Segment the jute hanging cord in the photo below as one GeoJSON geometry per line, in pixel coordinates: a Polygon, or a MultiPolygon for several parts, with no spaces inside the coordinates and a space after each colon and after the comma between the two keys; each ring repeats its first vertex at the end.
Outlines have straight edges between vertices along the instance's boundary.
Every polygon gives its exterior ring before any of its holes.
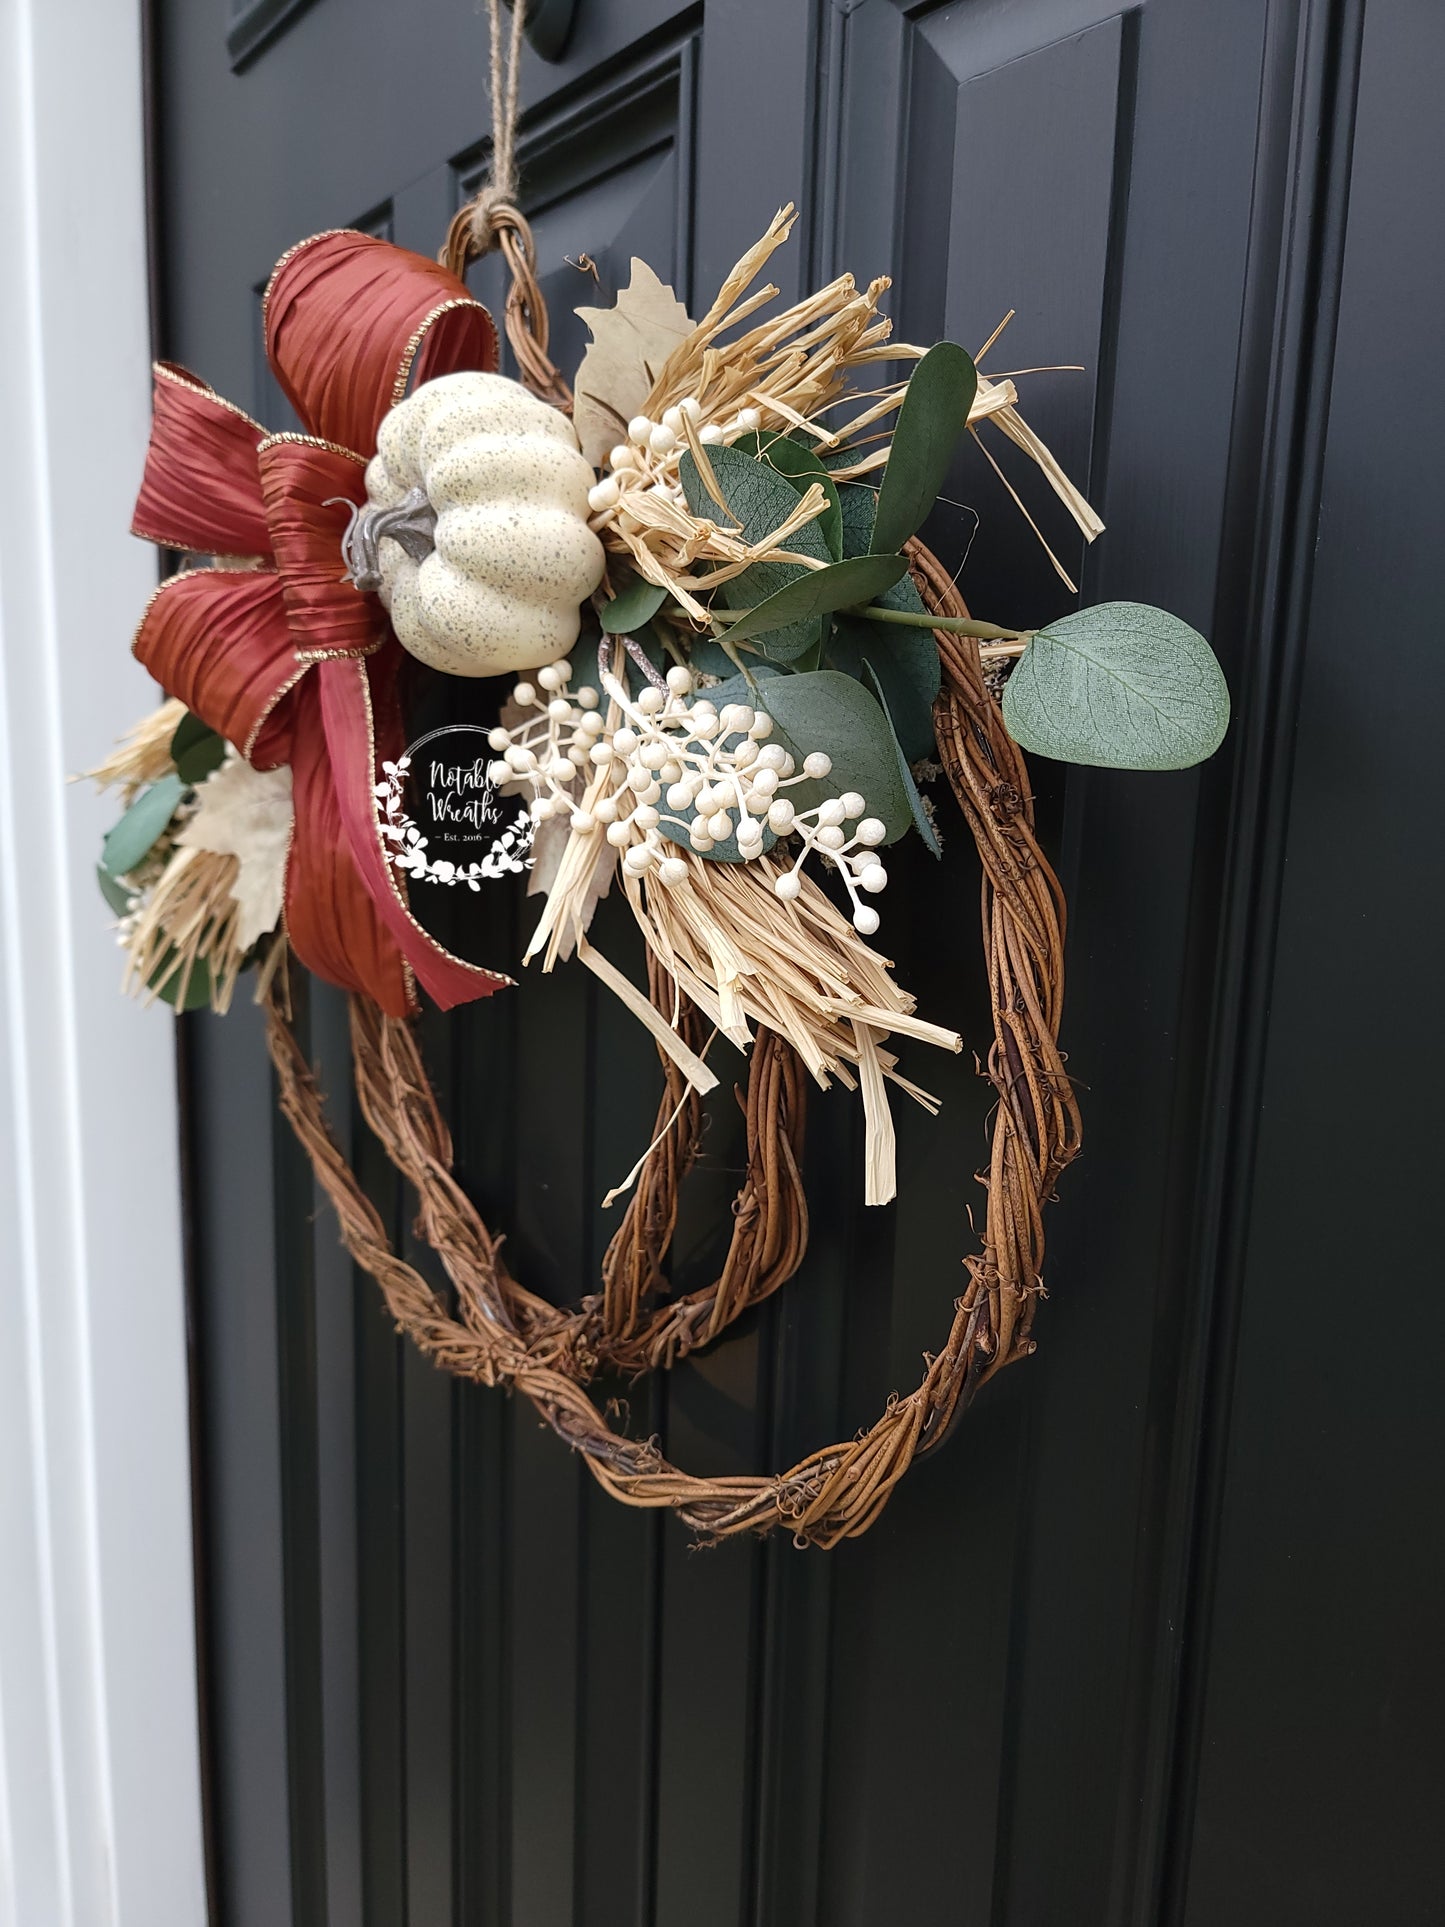
{"type": "Polygon", "coordinates": [[[546,306],[537,278],[535,245],[529,224],[517,205],[516,131],[519,100],[519,70],[527,0],[514,0],[509,31],[504,36],[501,0],[488,0],[490,43],[490,88],[493,128],[489,175],[477,194],[454,215],[438,259],[461,280],[469,265],[489,252],[499,249],[511,275],[504,311],[504,325],[522,383],[539,398],[570,414],[572,389],[548,355],[549,324],[546,306]]]}
{"type": "MultiPolygon", "coordinates": [[[[982,861],[982,935],[995,1019],[987,1072],[996,1092],[983,1247],[964,1258],[967,1280],[943,1346],[912,1393],[891,1397],[878,1421],[858,1437],[823,1447],[778,1476],[695,1478],[666,1463],[655,1441],[626,1438],[613,1429],[579,1382],[603,1355],[618,1362],[642,1349],[662,1364],[727,1323],[726,1266],[703,1317],[668,1307],[651,1313],[655,1245],[670,1226],[670,1189],[636,1200],[607,1258],[623,1247],[625,1284],[562,1314],[512,1279],[493,1235],[454,1178],[450,1141],[408,1025],[386,1018],[363,999],[352,1003],[353,1063],[364,1117],[419,1198],[418,1231],[439,1254],[455,1291],[455,1312],[390,1247],[380,1220],[327,1130],[322,1099],[275,995],[270,1002],[268,1035],[284,1108],[337,1210],[346,1247],[377,1279],[394,1320],[436,1363],[456,1374],[523,1392],[611,1495],[633,1506],[670,1509],[706,1540],[785,1527],[797,1541],[826,1547],[868,1530],[913,1459],[937,1444],[986,1378],[1029,1352],[1043,1257],[1042,1212],[1059,1174],[1079,1149],[1080,1120],[1057,1040],[1063,1000],[1064,903],[1057,881],[1037,845],[1025,760],[1006,730],[972,638],[938,633],[943,685],[935,715],[940,756],[982,861]]],[[[791,1054],[760,1038],[750,1076],[749,1128],[760,1122],[774,1158],[749,1161],[763,1181],[736,1216],[767,1223],[760,1240],[774,1255],[755,1275],[752,1303],[801,1260],[801,1221],[775,1218],[774,1183],[801,1199],[794,1137],[775,1127],[786,1097],[765,1094],[791,1054]]],[[[916,541],[909,549],[914,582],[935,615],[966,615],[951,577],[916,541]]],[[[670,1150],[677,1176],[690,1159],[695,1123],[687,1122],[670,1150]]]]}

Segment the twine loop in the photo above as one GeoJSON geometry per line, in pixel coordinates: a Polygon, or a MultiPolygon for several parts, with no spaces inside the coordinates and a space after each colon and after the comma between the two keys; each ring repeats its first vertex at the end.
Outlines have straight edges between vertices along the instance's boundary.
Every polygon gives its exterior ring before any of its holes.
{"type": "Polygon", "coordinates": [[[515,0],[504,60],[500,0],[488,0],[491,51],[490,74],[493,129],[490,173],[473,197],[454,214],[438,259],[460,280],[471,263],[494,251],[501,252],[509,271],[510,281],[504,309],[504,327],[523,385],[545,402],[569,414],[572,407],[572,389],[548,355],[549,325],[546,304],[537,275],[535,242],[529,223],[517,204],[516,134],[519,102],[518,76],[526,0],[515,0]]]}

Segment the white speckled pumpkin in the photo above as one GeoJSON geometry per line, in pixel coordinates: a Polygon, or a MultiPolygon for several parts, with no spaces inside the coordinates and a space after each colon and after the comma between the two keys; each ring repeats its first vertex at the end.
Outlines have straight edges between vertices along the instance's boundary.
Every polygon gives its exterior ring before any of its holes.
{"type": "Polygon", "coordinates": [[[581,606],[602,580],[605,552],[587,524],[587,493],[595,478],[567,417],[500,375],[467,371],[426,382],[384,417],[366,479],[370,508],[362,513],[356,533],[369,526],[370,544],[349,540],[347,553],[359,586],[377,588],[403,647],[421,660],[447,673],[481,676],[539,667],[563,656],[578,637],[581,606]],[[370,567],[358,567],[362,546],[370,548],[370,567]]]}

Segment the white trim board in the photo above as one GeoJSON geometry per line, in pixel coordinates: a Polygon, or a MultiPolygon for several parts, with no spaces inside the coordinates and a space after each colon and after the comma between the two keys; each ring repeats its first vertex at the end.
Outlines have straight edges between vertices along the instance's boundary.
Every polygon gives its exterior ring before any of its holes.
{"type": "Polygon", "coordinates": [[[127,645],[156,573],[153,552],[126,533],[149,422],[140,0],[2,0],[0,27],[0,412],[6,458],[0,468],[0,1927],[199,1927],[205,1915],[199,1780],[173,1020],[165,1009],[142,1011],[118,996],[120,958],[92,877],[97,840],[114,809],[66,777],[92,764],[156,698],[127,645]]]}

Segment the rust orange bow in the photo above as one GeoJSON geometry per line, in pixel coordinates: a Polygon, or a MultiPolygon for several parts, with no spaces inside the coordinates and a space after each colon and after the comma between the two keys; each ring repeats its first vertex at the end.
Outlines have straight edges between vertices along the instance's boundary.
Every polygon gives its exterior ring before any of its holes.
{"type": "Polygon", "coordinates": [[[454,957],[416,923],[381,836],[375,793],[378,764],[405,746],[396,688],[401,651],[377,599],[342,582],[341,540],[352,504],[365,502],[364,470],[382,419],[414,383],[460,370],[496,368],[497,340],[490,314],[445,267],[375,238],[345,229],[312,237],[281,257],[265,293],[263,320],[268,361],[308,432],[271,435],[182,367],[157,365],[153,428],[132,531],[165,547],[225,558],[233,565],[184,570],[161,585],[145,611],[133,649],[164,689],[227,739],[258,769],[292,766],[295,821],[284,895],[287,935],[303,964],[330,982],[367,995],[394,1017],[415,1006],[414,979],[444,1008],[491,993],[511,980],[454,957]]]}

